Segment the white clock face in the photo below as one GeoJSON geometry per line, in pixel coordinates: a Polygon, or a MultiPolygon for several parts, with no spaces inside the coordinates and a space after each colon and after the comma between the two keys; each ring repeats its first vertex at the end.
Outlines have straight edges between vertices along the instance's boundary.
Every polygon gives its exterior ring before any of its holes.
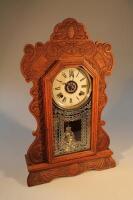
{"type": "Polygon", "coordinates": [[[53,98],[56,104],[60,107],[66,109],[71,109],[76,108],[82,105],[88,98],[91,92],[91,79],[89,75],[80,67],[66,67],[58,73],[54,79],[52,89],[53,94],[53,98]]]}

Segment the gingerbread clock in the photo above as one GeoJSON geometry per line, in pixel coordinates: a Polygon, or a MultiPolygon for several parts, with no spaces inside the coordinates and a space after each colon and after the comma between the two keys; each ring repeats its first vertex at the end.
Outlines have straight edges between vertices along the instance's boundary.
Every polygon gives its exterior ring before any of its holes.
{"type": "Polygon", "coordinates": [[[32,44],[25,45],[24,54],[21,64],[21,71],[27,82],[32,82],[33,86],[30,92],[33,97],[32,101],[30,104],[29,109],[36,119],[37,123],[37,128],[33,133],[35,140],[30,146],[25,157],[29,173],[27,180],[28,186],[31,186],[48,182],[57,177],[69,176],[73,176],[89,170],[100,170],[115,167],[115,162],[112,157],[112,152],[109,148],[109,137],[103,128],[104,122],[101,118],[102,111],[107,101],[107,97],[105,93],[106,84],[105,81],[105,76],[110,74],[112,70],[113,60],[110,44],[105,43],[93,42],[87,35],[83,25],[71,17],[56,25],[49,41],[45,43],[37,42],[34,47],[32,44]]]}

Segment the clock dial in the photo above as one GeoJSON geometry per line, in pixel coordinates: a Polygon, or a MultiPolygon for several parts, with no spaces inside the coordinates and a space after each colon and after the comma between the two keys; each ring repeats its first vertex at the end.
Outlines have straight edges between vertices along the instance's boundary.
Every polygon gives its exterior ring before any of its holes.
{"type": "Polygon", "coordinates": [[[59,107],[67,109],[71,109],[76,108],[82,105],[88,98],[91,92],[91,79],[89,75],[80,67],[67,67],[58,73],[54,79],[52,88],[53,94],[53,98],[55,102],[59,107]]]}

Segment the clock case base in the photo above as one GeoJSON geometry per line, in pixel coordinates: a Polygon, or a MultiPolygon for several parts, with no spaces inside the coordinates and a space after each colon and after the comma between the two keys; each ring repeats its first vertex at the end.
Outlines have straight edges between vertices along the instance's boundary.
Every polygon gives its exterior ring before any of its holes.
{"type": "Polygon", "coordinates": [[[28,186],[32,186],[50,182],[52,180],[58,177],[74,176],[82,173],[89,170],[102,170],[115,167],[117,165],[116,164],[112,157],[111,158],[112,152],[111,150],[106,150],[104,151],[98,152],[97,154],[90,157],[83,157],[79,159],[68,160],[68,161],[57,163],[52,164],[44,163],[28,166],[29,174],[27,180],[27,182],[28,186]]]}

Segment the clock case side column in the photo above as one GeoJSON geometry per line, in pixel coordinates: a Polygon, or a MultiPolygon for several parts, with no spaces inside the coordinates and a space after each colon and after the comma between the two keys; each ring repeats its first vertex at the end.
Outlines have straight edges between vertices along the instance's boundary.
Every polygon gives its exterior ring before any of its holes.
{"type": "MultiPolygon", "coordinates": [[[[106,43],[102,43],[96,42],[94,44],[94,52],[96,52],[92,55],[94,56],[86,55],[86,59],[92,66],[97,72],[99,75],[99,88],[98,109],[97,134],[97,140],[96,151],[100,153],[108,150],[108,151],[112,152],[109,148],[110,143],[110,139],[108,135],[102,126],[106,125],[105,124],[105,121],[101,119],[102,112],[107,102],[107,98],[106,91],[105,92],[106,86],[105,77],[111,74],[113,66],[113,56],[111,50],[111,45],[106,43]]],[[[116,164],[113,158],[110,156],[108,168],[113,166],[114,166],[115,168],[116,164]]]]}
{"type": "Polygon", "coordinates": [[[34,46],[30,44],[26,45],[24,49],[24,55],[21,62],[21,71],[27,82],[32,82],[32,88],[30,89],[30,93],[33,98],[29,106],[29,109],[35,118],[37,123],[37,127],[35,131],[32,132],[33,136],[35,136],[34,140],[28,149],[28,150],[25,156],[27,165],[27,167],[41,163],[46,161],[47,157],[45,153],[46,152],[45,147],[46,149],[45,140],[46,130],[44,126],[44,114],[46,114],[42,112],[43,108],[43,104],[41,76],[45,71],[46,60],[44,56],[43,58],[41,55],[43,44],[41,43],[36,43],[36,45],[34,46]],[[36,68],[38,68],[37,72],[36,68]]]}

